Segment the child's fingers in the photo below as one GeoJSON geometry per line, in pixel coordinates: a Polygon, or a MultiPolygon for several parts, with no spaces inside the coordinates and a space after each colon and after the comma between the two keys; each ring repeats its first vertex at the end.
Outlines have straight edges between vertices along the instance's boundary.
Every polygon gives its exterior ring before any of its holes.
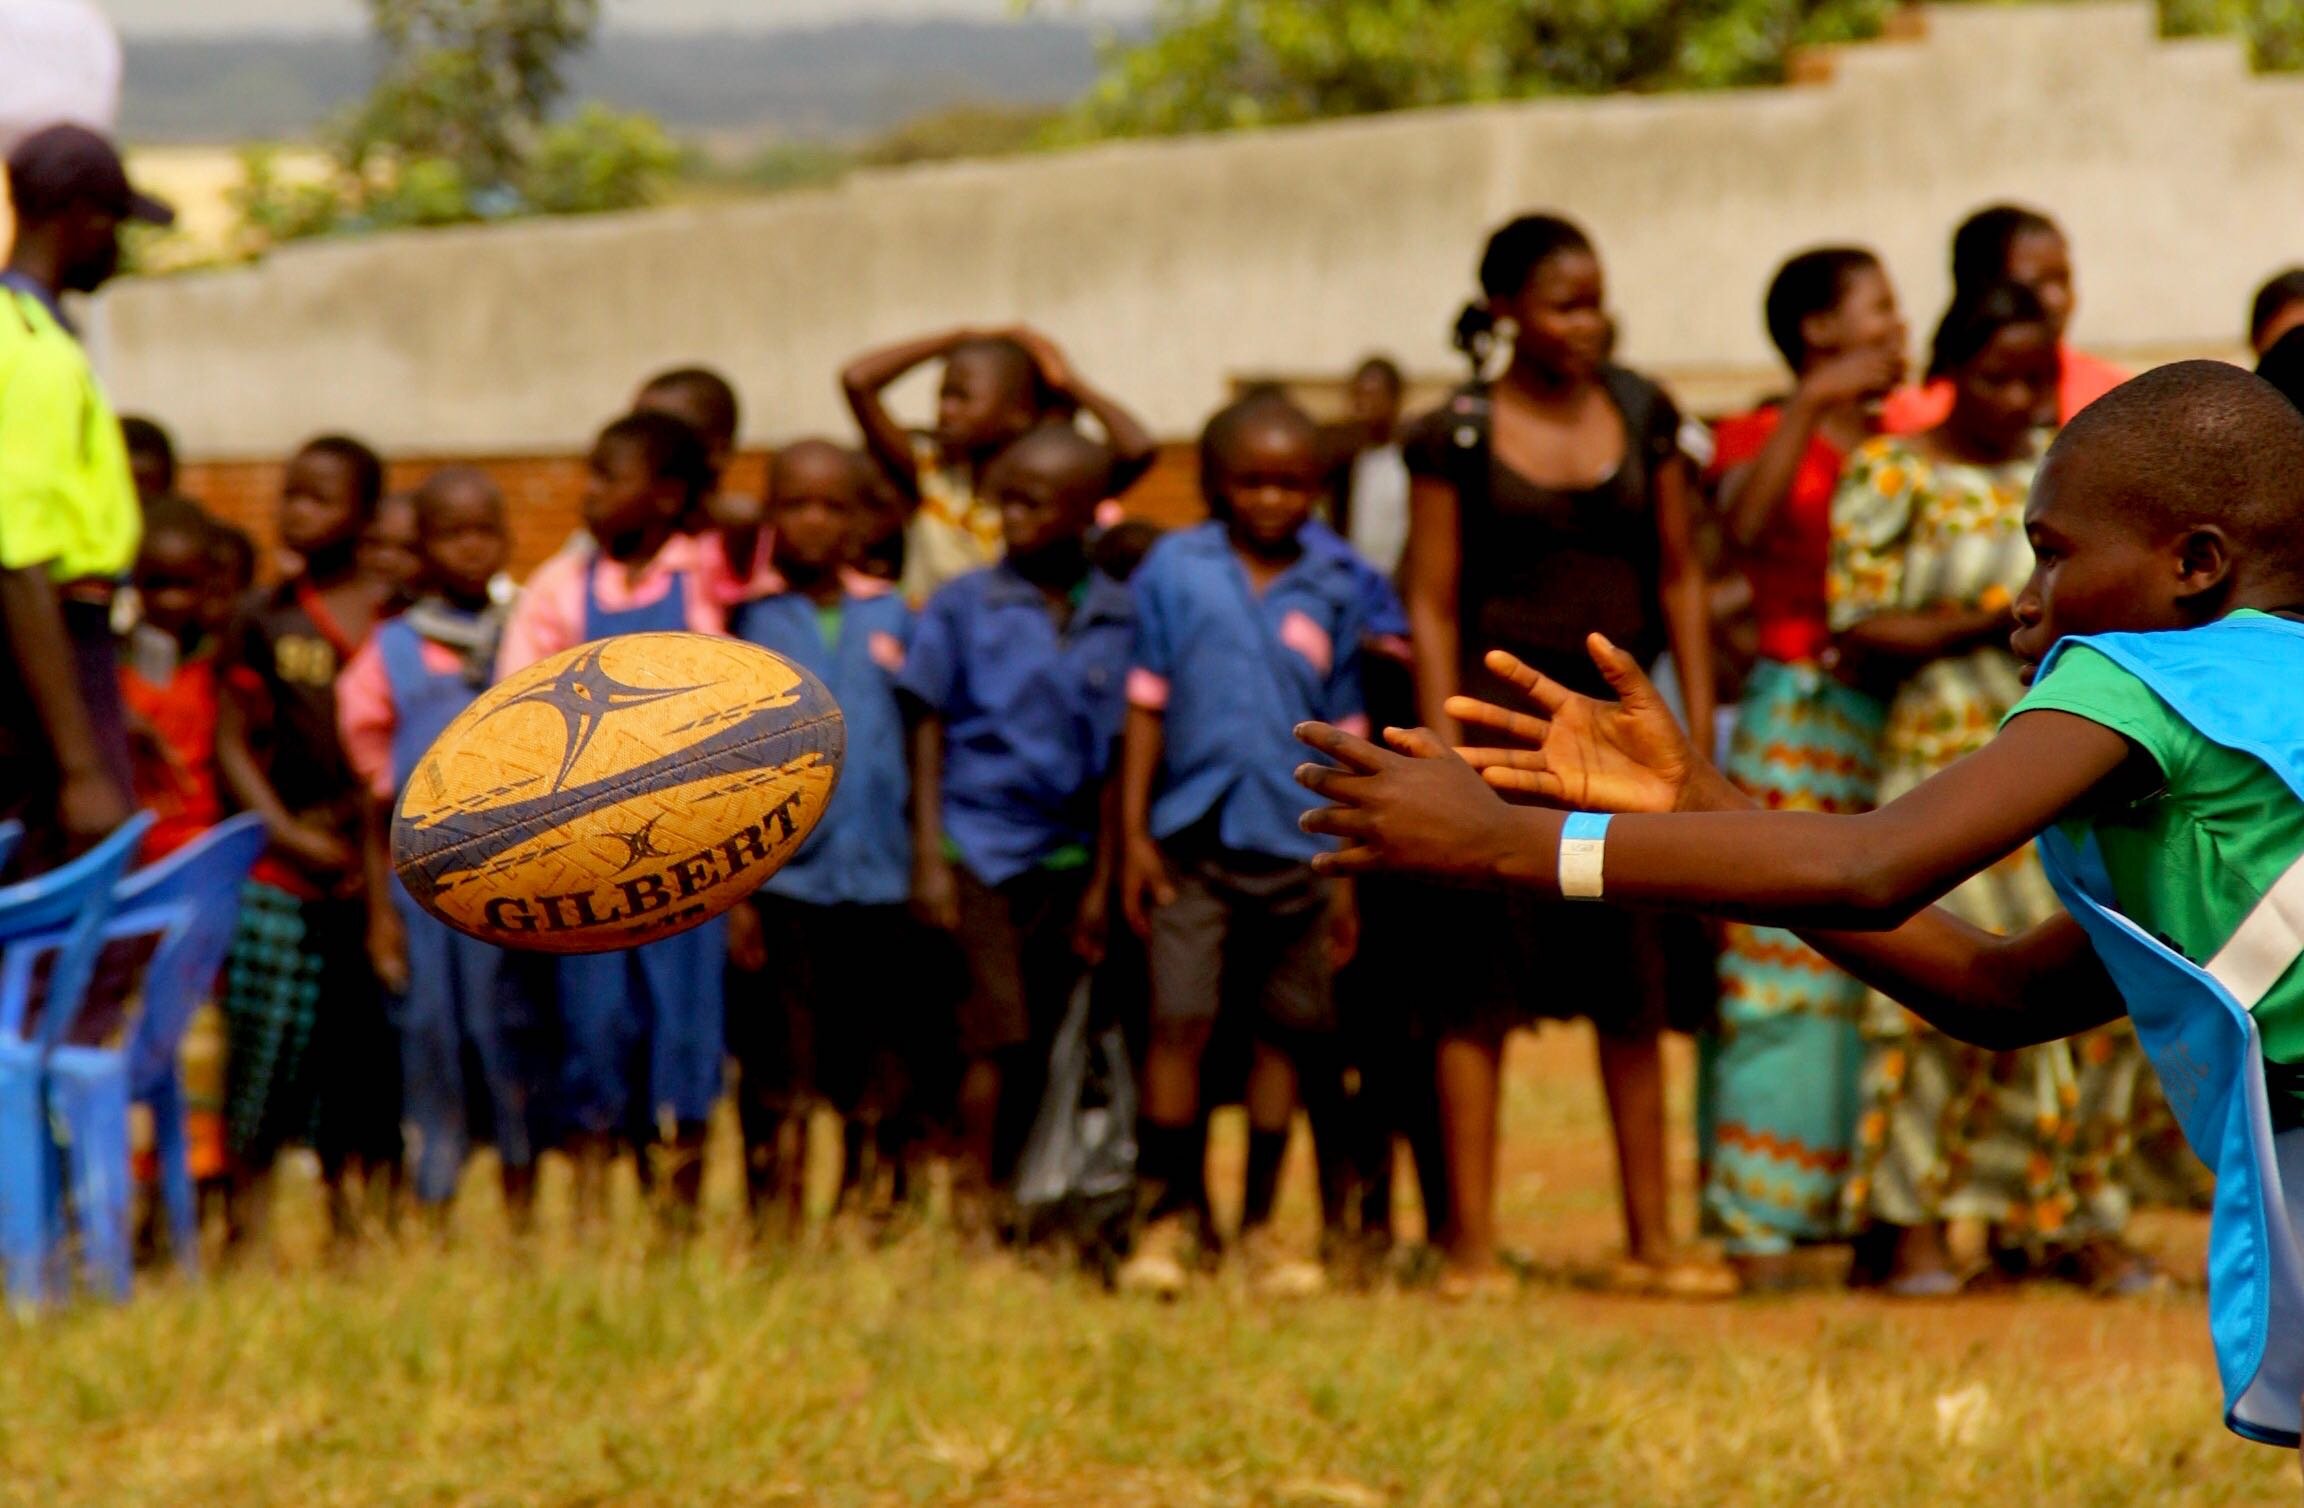
{"type": "Polygon", "coordinates": [[[1529,743],[1540,743],[1549,735],[1551,724],[1547,719],[1466,696],[1452,696],[1445,702],[1445,711],[1459,723],[1486,728],[1529,743]]]}
{"type": "Polygon", "coordinates": [[[1476,770],[1505,769],[1528,772],[1540,772],[1548,769],[1549,763],[1545,751],[1529,749],[1473,747],[1460,747],[1454,752],[1476,770]]]}
{"type": "Polygon", "coordinates": [[[1577,695],[1510,653],[1492,649],[1484,657],[1484,663],[1491,672],[1510,682],[1546,712],[1556,712],[1577,695]]]}
{"type": "Polygon", "coordinates": [[[1564,799],[1565,787],[1556,775],[1546,771],[1497,766],[1481,770],[1483,778],[1492,789],[1504,794],[1531,796],[1547,802],[1558,802],[1564,799]]]}
{"type": "Polygon", "coordinates": [[[1402,729],[1388,727],[1385,731],[1386,741],[1401,754],[1418,759],[1448,758],[1452,754],[1449,746],[1430,730],[1422,728],[1402,729]]]}
{"type": "Polygon", "coordinates": [[[1587,638],[1587,651],[1595,666],[1623,701],[1633,701],[1645,696],[1654,697],[1654,688],[1634,658],[1602,634],[1594,633],[1587,638]]]}
{"type": "Polygon", "coordinates": [[[1312,809],[1299,818],[1300,829],[1309,833],[1350,838],[1363,837],[1374,830],[1374,818],[1356,808],[1332,806],[1312,809]]]}
{"type": "Polygon", "coordinates": [[[1300,741],[1339,764],[1362,773],[1373,773],[1382,768],[1393,756],[1369,741],[1322,722],[1306,722],[1298,725],[1294,731],[1300,741]]]}
{"type": "Polygon", "coordinates": [[[1381,861],[1376,849],[1364,845],[1355,845],[1317,855],[1312,862],[1316,872],[1329,875],[1349,875],[1380,867],[1381,861]]]}
{"type": "Polygon", "coordinates": [[[1329,765],[1307,763],[1296,767],[1295,780],[1304,788],[1332,802],[1352,804],[1360,799],[1366,783],[1372,776],[1329,765]]]}

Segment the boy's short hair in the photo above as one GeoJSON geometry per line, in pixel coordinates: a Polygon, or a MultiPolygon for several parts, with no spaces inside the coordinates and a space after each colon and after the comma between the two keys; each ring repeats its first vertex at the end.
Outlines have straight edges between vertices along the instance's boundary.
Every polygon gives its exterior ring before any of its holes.
{"type": "Polygon", "coordinates": [[[1934,335],[1926,376],[1931,380],[1946,377],[1976,358],[2002,329],[2025,324],[2049,325],[2049,317],[2036,295],[2023,285],[2003,280],[1957,290],[1934,335]]]}
{"type": "Polygon", "coordinates": [[[131,456],[143,455],[155,458],[160,464],[164,488],[172,491],[176,486],[178,471],[177,459],[172,439],[166,429],[154,419],[140,415],[124,415],[119,421],[125,448],[131,456]]]}
{"type": "Polygon", "coordinates": [[[496,516],[501,522],[506,510],[506,498],[495,480],[485,469],[472,465],[459,463],[441,467],[429,473],[410,495],[416,512],[419,531],[425,529],[427,515],[441,507],[453,489],[470,486],[484,491],[496,516]]]}
{"type": "Polygon", "coordinates": [[[1036,414],[1050,409],[1054,396],[1049,390],[1039,362],[1028,348],[1015,339],[1005,336],[972,336],[953,345],[947,356],[947,362],[968,357],[989,358],[1006,368],[1027,403],[1036,414]]]}
{"type": "Polygon", "coordinates": [[[170,496],[156,499],[145,513],[141,539],[146,542],[166,536],[176,536],[191,540],[204,551],[212,551],[219,526],[197,505],[181,497],[170,496]]]}
{"type": "Polygon", "coordinates": [[[1956,230],[1952,241],[1951,268],[1956,299],[1961,290],[1977,291],[2006,279],[2009,255],[2014,242],[2027,234],[2061,235],[2061,230],[2047,214],[2025,206],[2003,203],[1984,208],[1970,215],[1956,230]]]}
{"type": "Polygon", "coordinates": [[[1090,503],[1102,502],[1109,493],[1112,474],[1111,449],[1065,422],[1052,420],[1040,423],[1003,449],[993,463],[993,467],[1031,466],[1095,494],[1090,503]]]}
{"type": "Polygon", "coordinates": [[[1405,390],[1405,379],[1401,368],[1392,358],[1379,354],[1365,357],[1355,369],[1352,380],[1356,382],[1363,377],[1376,377],[1396,396],[1405,390]]]}
{"type": "Polygon", "coordinates": [[[680,484],[687,507],[694,508],[710,496],[717,483],[704,438],[690,425],[668,414],[643,410],[621,416],[602,429],[596,444],[627,443],[640,447],[654,476],[680,484]]]}
{"type": "MultiPolygon", "coordinates": [[[[850,448],[824,437],[806,436],[789,442],[777,448],[769,463],[769,475],[772,483],[784,468],[798,458],[813,457],[837,461],[853,481],[859,506],[869,506],[869,464],[850,448]]],[[[772,484],[770,502],[774,501],[775,489],[772,484]]]]}
{"type": "Polygon", "coordinates": [[[733,446],[739,425],[739,401],[731,383],[718,372],[698,365],[672,369],[653,375],[642,384],[641,392],[676,392],[691,405],[702,418],[707,445],[733,446]]]}
{"type": "Polygon", "coordinates": [[[2194,524],[2215,524],[2247,552],[2304,578],[2304,415],[2270,383],[2226,362],[2195,360],[2158,367],[2120,385],[2076,414],[2052,445],[2045,465],[2084,469],[2094,500],[2158,531],[2177,531],[2194,524]]]}
{"type": "Polygon", "coordinates": [[[1211,417],[1201,433],[1198,450],[1200,490],[1211,515],[1221,519],[1230,517],[1229,504],[1219,486],[1225,452],[1253,425],[1273,422],[1299,427],[1317,443],[1318,424],[1276,384],[1264,383],[1254,385],[1211,417]]]}
{"type": "Polygon", "coordinates": [[[2280,315],[2293,306],[2304,303],[2304,267],[2292,267],[2273,276],[2258,290],[2252,302],[2250,320],[2250,338],[2252,345],[2261,342],[2264,333],[2280,315]]]}
{"type": "Polygon", "coordinates": [[[373,518],[385,490],[384,464],[377,453],[362,441],[347,435],[331,433],[311,439],[299,448],[298,454],[316,453],[333,457],[343,462],[352,473],[356,506],[362,518],[373,518]]]}
{"type": "Polygon", "coordinates": [[[1804,251],[1787,260],[1774,275],[1764,298],[1764,317],[1770,338],[1795,373],[1803,367],[1808,354],[1802,327],[1807,318],[1832,312],[1846,295],[1849,283],[1861,272],[1879,268],[1877,257],[1867,249],[1851,246],[1830,246],[1804,251]]]}

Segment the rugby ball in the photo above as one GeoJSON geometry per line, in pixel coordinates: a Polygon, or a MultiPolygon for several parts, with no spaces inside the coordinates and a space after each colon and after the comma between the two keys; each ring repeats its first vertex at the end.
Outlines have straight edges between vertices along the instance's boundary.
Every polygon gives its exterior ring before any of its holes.
{"type": "Polygon", "coordinates": [[[419,906],[463,933],[509,948],[559,953],[591,953],[631,947],[692,928],[734,907],[800,849],[831,799],[844,755],[844,717],[827,688],[808,671],[767,650],[737,640],[670,632],[622,635],[581,645],[513,675],[476,699],[431,745],[406,780],[392,826],[392,858],[399,877],[419,906]]]}

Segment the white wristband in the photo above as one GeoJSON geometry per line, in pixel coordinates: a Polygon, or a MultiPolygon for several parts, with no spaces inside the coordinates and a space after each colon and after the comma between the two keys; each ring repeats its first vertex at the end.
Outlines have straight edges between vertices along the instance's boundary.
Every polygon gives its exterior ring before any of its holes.
{"type": "Polygon", "coordinates": [[[1562,829],[1558,847],[1557,874],[1562,896],[1567,899],[1598,900],[1603,897],[1605,837],[1611,818],[1606,815],[1579,812],[1568,815],[1562,829]]]}

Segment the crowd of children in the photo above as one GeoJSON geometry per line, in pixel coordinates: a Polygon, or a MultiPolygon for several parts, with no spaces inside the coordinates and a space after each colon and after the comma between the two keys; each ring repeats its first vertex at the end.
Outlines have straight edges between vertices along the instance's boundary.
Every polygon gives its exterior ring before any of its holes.
{"type": "MultiPolygon", "coordinates": [[[[1371,1275],[1391,1243],[1395,1138],[1409,1149],[1445,1293],[1508,1289],[1493,1217],[1500,1044],[1544,1016],[1594,1021],[1625,1190],[1625,1287],[1697,1296],[1775,1284],[1798,1245],[1857,1240],[1857,1273],[1914,1296],[1959,1290],[1945,1222],[1985,1224],[2001,1274],[2052,1271],[2125,1292],[2158,1278],[2122,1241],[2133,1156],[2157,1109],[2131,1033],[1994,1053],[1959,1045],[1755,913],[1720,936],[1716,1005],[1704,939],[1626,910],[1590,915],[1315,865],[1334,845],[1302,827],[1296,725],[1424,724],[1453,736],[1465,706],[1510,696],[1495,648],[1572,690],[1602,693],[1581,641],[1601,629],[1642,667],[1668,657],[1697,752],[1723,727],[1727,775],[1769,808],[1847,814],[1896,799],[1982,745],[2025,695],[2006,641],[2032,557],[2022,511],[2047,435],[2120,379],[2062,342],[2072,303],[2069,251],[2051,221],[2000,207],[1964,225],[1923,385],[1904,385],[1906,330],[1881,263],[1859,247],[1813,250],[1784,265],[1763,312],[1792,377],[1786,396],[1704,432],[1651,383],[1615,365],[1597,253],[1568,221],[1529,215],[1496,233],[1461,337],[1478,375],[1426,418],[1402,423],[1402,373],[1378,357],[1351,375],[1345,422],[1322,426],[1278,387],[1249,390],[1207,421],[1197,458],[1208,521],[1156,538],[1113,506],[1156,458],[1146,429],[1034,330],[945,332],[864,355],[840,374],[862,443],[806,437],[776,447],[764,498],[731,488],[738,397],[701,367],[651,377],[591,448],[579,532],[515,588],[506,500],[483,470],[449,465],[396,495],[367,445],[329,434],[288,458],[268,555],[179,493],[166,431],[144,418],[123,425],[145,518],[118,671],[155,856],[240,809],[270,833],[216,997],[188,1042],[198,1176],[219,1192],[233,1242],[261,1238],[283,1149],[313,1148],[346,1239],[412,1204],[444,1222],[475,1146],[492,1145],[513,1222],[529,1222],[542,1157],[569,1158],[580,1225],[603,1219],[611,1167],[626,1155],[670,1230],[694,1226],[710,1121],[731,1067],[749,1213],[764,1234],[798,1227],[811,1123],[828,1108],[841,1122],[839,1208],[877,1221],[920,1208],[942,1163],[953,1226],[972,1242],[1023,1238],[1011,1184],[1048,1099],[1051,1042],[1077,1005],[1124,1026],[1139,1066],[1134,1229],[1109,1255],[1122,1286],[1175,1296],[1230,1250],[1275,1294],[1371,1275]],[[494,680],[583,641],[659,628],[738,636],[814,671],[846,713],[844,779],[811,842],[748,903],[711,925],[622,953],[556,958],[503,952],[450,931],[411,903],[388,862],[391,805],[429,740],[494,680]],[[1660,1033],[1702,1029],[1703,1219],[1732,1265],[1691,1261],[1668,1233],[1660,1033]],[[1270,1233],[1282,1161],[1299,1108],[1314,1133],[1323,1240],[1291,1252],[1270,1233]],[[1249,1123],[1238,1231],[1216,1229],[1206,1179],[1210,1107],[1234,1102],[1249,1123]],[[906,426],[883,397],[906,372],[941,367],[933,426],[906,426]]],[[[2019,847],[1948,902],[1975,927],[2015,932],[2056,910],[2038,863],[2019,847]]],[[[2268,284],[2251,321],[2267,375],[2299,392],[2304,272],[2268,284]]]]}

